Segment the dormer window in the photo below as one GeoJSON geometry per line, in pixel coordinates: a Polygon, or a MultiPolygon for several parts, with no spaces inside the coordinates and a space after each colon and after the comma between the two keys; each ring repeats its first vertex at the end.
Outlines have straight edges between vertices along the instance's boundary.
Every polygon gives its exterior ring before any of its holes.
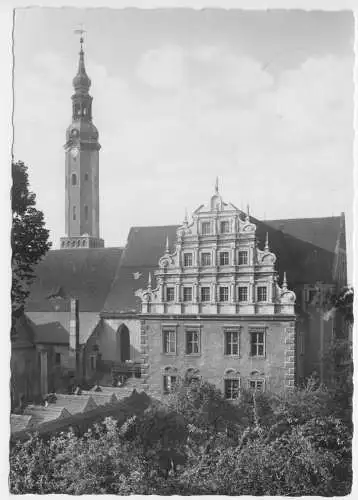
{"type": "Polygon", "coordinates": [[[230,232],[230,228],[229,221],[221,221],[220,224],[220,232],[221,234],[225,234],[230,232]]]}
{"type": "Polygon", "coordinates": [[[210,222],[203,222],[201,226],[201,231],[202,235],[209,235],[211,232],[210,222]]]}

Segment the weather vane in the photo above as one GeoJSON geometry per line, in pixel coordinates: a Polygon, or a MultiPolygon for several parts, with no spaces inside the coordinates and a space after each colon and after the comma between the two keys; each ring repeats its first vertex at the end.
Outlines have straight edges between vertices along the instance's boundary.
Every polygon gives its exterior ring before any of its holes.
{"type": "Polygon", "coordinates": [[[83,27],[83,24],[80,24],[78,28],[74,29],[74,34],[79,35],[80,35],[80,41],[81,51],[83,50],[83,46],[84,38],[83,36],[86,31],[83,27]]]}

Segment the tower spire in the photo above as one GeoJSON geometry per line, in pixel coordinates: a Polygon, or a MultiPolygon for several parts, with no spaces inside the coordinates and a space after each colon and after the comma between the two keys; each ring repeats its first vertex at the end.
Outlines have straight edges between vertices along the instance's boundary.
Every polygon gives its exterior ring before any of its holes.
{"type": "Polygon", "coordinates": [[[80,35],[79,41],[80,43],[80,47],[78,69],[77,73],[73,81],[73,85],[76,92],[88,93],[89,89],[91,85],[91,81],[86,72],[84,58],[84,52],[83,48],[84,42],[84,33],[86,32],[83,28],[82,24],[81,27],[74,30],[75,35],[80,35]]]}

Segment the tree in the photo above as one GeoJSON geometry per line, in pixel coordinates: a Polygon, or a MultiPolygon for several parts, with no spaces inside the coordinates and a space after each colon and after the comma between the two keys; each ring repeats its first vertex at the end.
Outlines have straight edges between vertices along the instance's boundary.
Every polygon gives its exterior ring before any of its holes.
{"type": "Polygon", "coordinates": [[[12,323],[14,326],[14,320],[22,314],[26,300],[30,292],[30,286],[35,278],[35,267],[41,259],[51,247],[49,240],[49,232],[45,227],[44,217],[43,212],[36,208],[36,195],[29,190],[28,168],[22,161],[12,162],[12,176],[13,182],[11,190],[12,216],[12,229],[11,233],[12,253],[12,287],[11,291],[12,309],[12,323]]]}

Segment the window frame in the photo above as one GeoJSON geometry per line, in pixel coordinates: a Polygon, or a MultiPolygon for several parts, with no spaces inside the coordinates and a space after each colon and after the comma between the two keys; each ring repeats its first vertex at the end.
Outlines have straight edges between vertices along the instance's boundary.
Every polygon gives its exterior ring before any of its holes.
{"type": "Polygon", "coordinates": [[[178,377],[177,375],[169,374],[163,374],[163,394],[169,394],[173,392],[174,392],[174,387],[178,382],[178,377]],[[169,385],[168,383],[169,380],[169,385]],[[173,380],[174,378],[174,382],[173,380]]]}
{"type": "Polygon", "coordinates": [[[189,328],[189,327],[185,329],[185,355],[188,356],[200,356],[201,354],[201,334],[200,329],[196,328],[189,328]],[[194,341],[192,337],[192,339],[190,343],[193,349],[193,345],[197,345],[198,350],[197,352],[191,351],[190,353],[188,348],[189,344],[189,340],[188,339],[189,335],[196,335],[198,340],[194,341]]]}
{"type": "Polygon", "coordinates": [[[267,285],[257,285],[256,290],[256,301],[261,303],[265,303],[268,302],[268,289],[267,285]],[[261,291],[262,292],[265,291],[264,296],[265,294],[265,298],[263,301],[263,299],[259,297],[261,291]]]}
{"type": "Polygon", "coordinates": [[[248,389],[253,392],[265,392],[265,379],[261,377],[256,378],[254,377],[250,377],[248,381],[248,389]],[[257,383],[258,383],[262,384],[262,388],[260,389],[257,388],[257,383]],[[256,386],[254,388],[250,385],[253,384],[256,386]]]}
{"type": "Polygon", "coordinates": [[[200,289],[200,296],[201,302],[207,303],[211,301],[211,291],[210,286],[201,286],[200,289]],[[208,290],[209,294],[208,293],[208,298],[206,299],[203,298],[203,290],[208,290]]]}
{"type": "Polygon", "coordinates": [[[183,255],[183,267],[192,267],[193,265],[193,253],[191,252],[184,252],[183,255]],[[190,264],[187,264],[186,261],[186,257],[190,257],[190,264]]]}
{"type": "Polygon", "coordinates": [[[225,285],[223,286],[219,286],[219,302],[221,303],[225,303],[229,302],[229,287],[225,285]],[[222,292],[227,292],[223,294],[225,295],[222,295],[222,292]]]}
{"type": "Polygon", "coordinates": [[[228,377],[224,378],[224,395],[226,400],[234,401],[239,399],[240,397],[241,382],[241,378],[237,376],[233,377],[232,375],[232,377],[228,377]],[[227,387],[227,385],[231,385],[236,382],[237,382],[237,388],[230,387],[227,387]],[[232,397],[235,392],[236,390],[237,396],[238,397],[232,397]],[[231,397],[228,397],[228,389],[231,394],[231,397]]]}
{"type": "Polygon", "coordinates": [[[248,265],[249,261],[249,254],[248,250],[239,250],[238,253],[238,265],[248,265]],[[245,262],[240,262],[240,258],[244,255],[245,255],[245,262]]]}
{"type": "Polygon", "coordinates": [[[205,235],[210,235],[212,231],[211,230],[211,222],[209,221],[202,221],[201,224],[200,228],[201,230],[201,235],[207,236],[205,235]],[[204,227],[209,229],[204,231],[204,227]]]}
{"type": "Polygon", "coordinates": [[[166,296],[165,294],[166,302],[170,303],[175,302],[175,287],[173,286],[167,286],[166,289],[166,296]],[[168,298],[169,296],[168,292],[173,293],[173,297],[172,299],[168,298]]]}
{"type": "Polygon", "coordinates": [[[61,364],[62,356],[60,352],[55,352],[55,366],[61,366],[62,362],[61,364]]]}
{"type": "Polygon", "coordinates": [[[224,356],[233,357],[237,358],[240,357],[240,327],[236,328],[228,328],[224,329],[224,356]],[[231,341],[230,344],[228,341],[228,336],[232,336],[233,334],[237,334],[237,338],[236,342],[231,341]],[[237,347],[237,354],[233,353],[233,347],[236,343],[237,347]],[[229,349],[232,351],[228,352],[228,348],[229,344],[232,347],[229,349]]]}
{"type": "Polygon", "coordinates": [[[190,286],[183,286],[183,302],[188,303],[189,303],[193,301],[193,288],[190,286]],[[185,297],[186,291],[189,291],[190,289],[190,299],[189,299],[185,297]]]}
{"type": "Polygon", "coordinates": [[[237,289],[238,297],[238,302],[241,303],[247,303],[249,300],[248,286],[246,285],[241,285],[243,286],[238,286],[238,291],[237,289]],[[240,289],[246,291],[246,298],[245,300],[241,300],[240,297],[240,289]]]}
{"type": "Polygon", "coordinates": [[[228,220],[221,220],[220,223],[219,227],[220,231],[220,234],[229,234],[230,232],[230,221],[228,220]],[[222,231],[223,227],[227,227],[227,230],[222,231]]]}
{"type": "Polygon", "coordinates": [[[250,330],[249,328],[250,340],[250,358],[265,358],[266,356],[266,328],[251,328],[250,330]],[[261,341],[256,340],[256,342],[253,342],[253,336],[255,335],[257,336],[261,334],[263,339],[261,343],[261,341]],[[260,345],[261,346],[263,346],[263,354],[258,354],[260,345]],[[253,354],[253,348],[254,344],[256,347],[256,354],[253,354]]]}
{"type": "Polygon", "coordinates": [[[230,257],[229,252],[225,250],[226,251],[220,251],[219,256],[219,265],[222,266],[229,266],[230,264],[230,257]],[[226,257],[224,260],[224,256],[226,257]],[[224,261],[226,262],[223,262],[224,261]]]}
{"type": "Polygon", "coordinates": [[[211,267],[212,265],[212,256],[210,252],[201,252],[200,257],[200,263],[201,267],[211,267]],[[204,263],[204,255],[206,259],[207,257],[208,263],[204,263]]]}
{"type": "Polygon", "coordinates": [[[177,353],[177,332],[175,327],[171,327],[167,326],[162,328],[162,353],[165,355],[176,355],[177,353]],[[173,334],[174,339],[169,339],[169,341],[166,340],[166,335],[169,334],[173,334]],[[166,350],[166,348],[169,344],[169,346],[174,346],[174,350],[166,350]]]}

